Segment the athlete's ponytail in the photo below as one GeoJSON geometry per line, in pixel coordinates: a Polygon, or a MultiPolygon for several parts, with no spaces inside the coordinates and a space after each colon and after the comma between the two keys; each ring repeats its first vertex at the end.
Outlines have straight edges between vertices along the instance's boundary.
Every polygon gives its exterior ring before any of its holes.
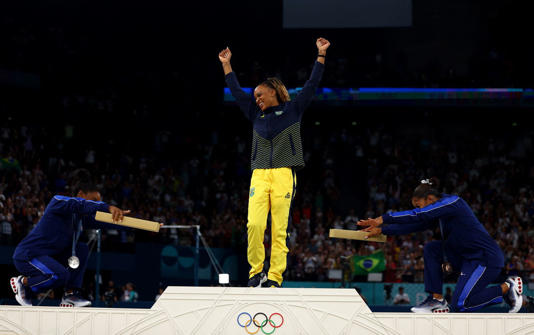
{"type": "Polygon", "coordinates": [[[425,199],[428,195],[433,195],[439,198],[441,195],[438,191],[439,181],[435,178],[429,178],[431,179],[426,179],[422,180],[420,185],[416,187],[413,193],[412,198],[421,199],[425,199]]]}
{"type": "Polygon", "coordinates": [[[260,84],[261,85],[268,87],[275,90],[276,92],[276,96],[277,98],[279,103],[283,103],[287,102],[291,100],[288,92],[287,89],[280,79],[279,79],[275,77],[270,77],[260,84]]]}

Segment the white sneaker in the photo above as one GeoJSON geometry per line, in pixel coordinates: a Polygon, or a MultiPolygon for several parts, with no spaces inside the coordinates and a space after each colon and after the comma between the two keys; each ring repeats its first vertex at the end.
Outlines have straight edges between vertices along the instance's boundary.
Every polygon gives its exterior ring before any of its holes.
{"type": "Polygon", "coordinates": [[[91,306],[91,301],[84,299],[77,295],[73,293],[69,294],[64,294],[64,295],[59,306],[62,307],[86,307],[91,306]]]}
{"type": "Polygon", "coordinates": [[[508,291],[507,296],[505,300],[511,307],[508,313],[518,313],[521,308],[523,304],[523,298],[522,294],[523,290],[523,283],[521,277],[517,276],[507,277],[506,283],[510,284],[510,288],[508,291]]]}
{"type": "Polygon", "coordinates": [[[15,294],[15,298],[20,305],[25,306],[32,306],[31,298],[30,297],[27,293],[26,287],[23,285],[22,280],[24,277],[21,275],[17,277],[12,277],[10,280],[11,287],[13,291],[15,294]]]}
{"type": "Polygon", "coordinates": [[[429,295],[420,305],[412,307],[411,311],[415,313],[448,313],[450,310],[447,301],[444,299],[441,301],[434,299],[432,295],[429,295]]]}

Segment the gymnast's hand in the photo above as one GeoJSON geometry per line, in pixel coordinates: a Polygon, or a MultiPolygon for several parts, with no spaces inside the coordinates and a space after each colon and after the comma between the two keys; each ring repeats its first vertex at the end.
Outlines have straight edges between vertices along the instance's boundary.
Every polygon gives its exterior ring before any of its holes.
{"type": "Polygon", "coordinates": [[[231,58],[232,54],[229,48],[227,46],[227,48],[221,51],[218,56],[219,56],[219,59],[223,65],[229,63],[231,58]]]}
{"type": "Polygon", "coordinates": [[[380,217],[372,219],[371,218],[364,220],[362,220],[358,221],[357,225],[359,226],[366,227],[371,227],[371,228],[380,226],[383,222],[381,215],[380,217]]]}
{"type": "Polygon", "coordinates": [[[324,38],[323,39],[322,37],[317,39],[316,44],[318,51],[319,55],[325,55],[326,53],[326,51],[330,45],[330,42],[324,38]]]}
{"type": "Polygon", "coordinates": [[[382,229],[379,227],[375,227],[371,226],[362,230],[365,232],[369,232],[368,233],[365,237],[367,240],[367,238],[379,235],[382,233],[382,229]]]}
{"type": "Polygon", "coordinates": [[[126,214],[130,213],[130,210],[121,210],[120,208],[110,205],[109,207],[109,211],[112,215],[112,218],[114,222],[120,222],[123,220],[124,214],[126,214]]]}

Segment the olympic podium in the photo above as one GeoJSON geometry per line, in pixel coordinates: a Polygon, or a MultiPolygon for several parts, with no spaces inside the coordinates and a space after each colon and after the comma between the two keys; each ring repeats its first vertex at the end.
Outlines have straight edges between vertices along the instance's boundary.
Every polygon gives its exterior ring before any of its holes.
{"type": "Polygon", "coordinates": [[[29,334],[55,334],[68,335],[93,334],[98,335],[125,334],[195,334],[199,335],[216,334],[293,334],[322,334],[357,335],[376,334],[492,334],[505,334],[514,335],[534,333],[534,317],[529,314],[469,314],[451,313],[445,314],[373,313],[354,289],[244,288],[222,287],[168,287],[151,309],[81,308],[0,306],[0,335],[29,334]]]}

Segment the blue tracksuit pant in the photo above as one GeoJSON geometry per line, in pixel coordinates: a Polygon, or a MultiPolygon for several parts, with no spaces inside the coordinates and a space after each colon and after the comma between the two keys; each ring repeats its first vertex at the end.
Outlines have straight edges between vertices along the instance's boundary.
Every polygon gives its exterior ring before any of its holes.
{"type": "MultiPolygon", "coordinates": [[[[502,290],[500,286],[486,287],[499,277],[502,269],[501,267],[490,267],[477,260],[465,260],[459,259],[454,254],[447,252],[447,257],[455,269],[460,269],[461,272],[452,297],[452,301],[449,302],[455,312],[467,312],[476,310],[489,305],[502,302],[502,290]]],[[[443,262],[443,254],[442,241],[433,241],[426,244],[424,248],[424,259],[425,267],[424,272],[425,290],[430,293],[442,294],[443,279],[441,266],[443,262]]]]}
{"type": "Polygon", "coordinates": [[[14,259],[14,264],[19,272],[28,278],[28,286],[36,293],[46,289],[58,287],[73,288],[81,288],[84,274],[87,267],[88,259],[88,248],[87,244],[79,242],[76,247],[76,255],[80,261],[80,266],[76,269],[72,269],[66,266],[68,258],[71,256],[71,249],[61,254],[52,256],[38,256],[28,261],[24,260],[14,259]]]}

